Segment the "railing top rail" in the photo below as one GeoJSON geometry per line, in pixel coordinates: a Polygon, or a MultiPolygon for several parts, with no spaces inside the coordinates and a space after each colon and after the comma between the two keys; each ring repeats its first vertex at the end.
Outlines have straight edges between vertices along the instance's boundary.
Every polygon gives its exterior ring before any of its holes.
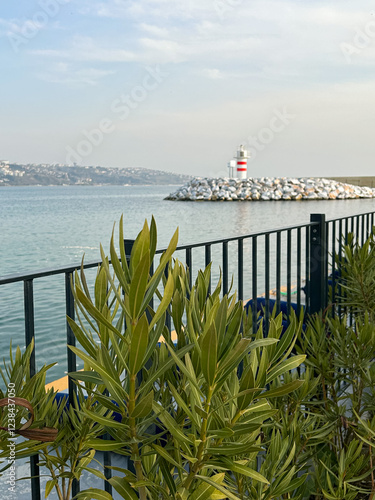
{"type": "MultiPolygon", "coordinates": [[[[48,268],[34,272],[18,273],[8,275],[0,277],[0,285],[18,282],[23,281],[29,281],[35,279],[54,275],[72,273],[76,270],[81,269],[81,264],[75,264],[77,265],[63,266],[52,268],[48,268]]],[[[98,266],[102,261],[94,261],[86,263],[83,266],[84,269],[93,268],[98,266]]]]}
{"type": "MultiPolygon", "coordinates": [[[[62,266],[54,268],[48,268],[32,272],[18,273],[2,276],[0,276],[0,285],[32,280],[49,276],[61,274],[71,273],[81,268],[81,264],[73,264],[68,266],[62,266]]],[[[260,232],[220,239],[178,246],[175,251],[208,246],[212,245],[258,237],[270,234],[283,232],[300,228],[307,228],[317,224],[318,223],[308,223],[293,226],[289,226],[260,232]]],[[[101,264],[102,260],[98,260],[82,264],[84,269],[93,268],[101,264]]],[[[165,248],[156,250],[157,255],[163,253],[166,249],[165,248]]]]}
{"type": "MultiPolygon", "coordinates": [[[[264,236],[269,234],[278,233],[301,228],[306,228],[311,227],[318,224],[318,222],[309,223],[292,226],[288,226],[260,232],[226,238],[214,240],[207,241],[193,244],[189,244],[178,246],[175,250],[185,250],[185,249],[201,247],[218,244],[247,239],[257,237],[264,236]]],[[[161,249],[156,251],[156,253],[162,253],[166,249],[161,249]]]]}
{"type": "Polygon", "coordinates": [[[375,214],[375,213],[373,210],[372,212],[368,212],[355,214],[341,217],[327,220],[325,221],[328,223],[336,222],[341,221],[346,219],[350,219],[358,217],[366,216],[368,215],[375,214]]]}

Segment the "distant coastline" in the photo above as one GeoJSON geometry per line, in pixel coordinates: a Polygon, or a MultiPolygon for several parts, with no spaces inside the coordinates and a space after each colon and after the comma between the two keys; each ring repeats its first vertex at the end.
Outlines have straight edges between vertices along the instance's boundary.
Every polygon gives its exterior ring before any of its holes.
{"type": "Polygon", "coordinates": [[[119,185],[123,186],[142,185],[179,185],[190,180],[190,176],[162,171],[143,168],[139,167],[119,168],[106,168],[99,166],[72,166],[56,164],[52,165],[48,164],[15,164],[5,161],[0,162],[0,187],[25,186],[98,186],[119,185]]]}

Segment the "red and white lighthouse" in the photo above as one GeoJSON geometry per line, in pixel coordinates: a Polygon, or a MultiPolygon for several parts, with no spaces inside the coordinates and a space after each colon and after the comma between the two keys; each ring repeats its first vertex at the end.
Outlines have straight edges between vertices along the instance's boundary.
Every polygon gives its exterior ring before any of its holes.
{"type": "Polygon", "coordinates": [[[247,177],[247,164],[249,156],[248,152],[244,147],[243,145],[240,145],[238,150],[237,151],[237,156],[234,158],[236,162],[237,178],[242,179],[246,179],[247,177]]]}

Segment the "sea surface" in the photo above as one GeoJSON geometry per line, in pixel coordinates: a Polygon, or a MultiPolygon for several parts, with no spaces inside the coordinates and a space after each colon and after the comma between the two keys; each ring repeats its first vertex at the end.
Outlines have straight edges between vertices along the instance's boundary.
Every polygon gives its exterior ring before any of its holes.
{"type": "MultiPolygon", "coordinates": [[[[133,239],[141,229],[145,219],[149,221],[154,214],[158,229],[158,247],[165,247],[175,230],[179,226],[179,244],[186,244],[237,236],[309,222],[310,213],[325,213],[328,219],[373,211],[375,207],[375,199],[322,201],[236,202],[181,202],[165,201],[164,197],[175,190],[177,186],[60,186],[56,187],[18,187],[0,188],[0,276],[37,271],[41,269],[80,263],[83,255],[87,261],[100,260],[99,243],[108,252],[110,239],[114,224],[116,233],[119,220],[123,214],[125,238],[133,239]]],[[[55,361],[59,363],[49,372],[48,381],[60,376],[66,372],[66,355],[64,293],[64,276],[54,278],[42,278],[34,282],[36,347],[38,365],[55,361]]],[[[24,346],[23,300],[23,283],[0,286],[0,346],[1,358],[8,357],[10,339],[14,345],[24,346]]],[[[90,272],[87,277],[93,281],[96,272],[90,272]]]]}

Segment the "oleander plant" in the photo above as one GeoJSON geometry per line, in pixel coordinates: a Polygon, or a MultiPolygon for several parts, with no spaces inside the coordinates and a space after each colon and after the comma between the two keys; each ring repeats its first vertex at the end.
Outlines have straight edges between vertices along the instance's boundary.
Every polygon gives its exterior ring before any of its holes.
{"type": "MultiPolygon", "coordinates": [[[[121,219],[117,249],[113,232],[108,257],[101,246],[102,261],[93,284],[88,283],[83,267],[74,276],[75,319],[67,318],[77,341],[77,347],[70,347],[84,363],[84,370],[69,374],[76,382],[77,396],[68,406],[64,400],[57,404],[55,392],[44,391],[46,366],[31,379],[28,367],[31,345],[23,355],[18,348],[12,364],[3,373],[3,379],[34,407],[35,417],[32,427],[36,430],[55,428],[54,440],[31,439],[17,443],[17,453],[22,457],[38,453],[40,463],[47,472],[46,497],[54,490],[60,500],[82,499],[173,500],[238,499],[265,500],[372,499],[375,495],[375,365],[375,329],[370,300],[363,307],[356,288],[352,299],[347,296],[360,272],[367,273],[368,255],[373,250],[370,241],[366,251],[351,242],[345,248],[344,268],[339,283],[346,292],[341,305],[344,312],[355,303],[350,322],[346,315],[332,317],[317,315],[307,318],[272,314],[267,325],[261,319],[254,329],[252,317],[233,291],[223,295],[220,280],[211,287],[211,265],[200,271],[193,281],[186,266],[174,258],[179,233],[174,234],[166,251],[157,257],[157,229],[154,219],[146,223],[134,243],[130,256],[126,254],[121,219]],[[93,474],[102,480],[103,488],[88,488],[74,495],[73,484],[83,476],[93,474]],[[97,452],[112,452],[121,456],[121,465],[105,470],[97,452]]],[[[1,409],[0,443],[4,452],[8,429],[9,409],[1,409]]],[[[19,427],[27,420],[27,406],[17,414],[19,427]]],[[[371,294],[371,282],[366,282],[366,294],[371,294]]]]}
{"type": "MultiPolygon", "coordinates": [[[[83,271],[75,276],[74,293],[76,304],[76,321],[70,320],[70,324],[81,347],[71,349],[84,361],[85,369],[72,375],[98,405],[91,410],[83,410],[86,415],[103,426],[112,440],[95,439],[89,443],[95,450],[113,450],[127,457],[129,465],[108,481],[124,499],[154,499],[255,498],[275,498],[281,495],[290,495],[304,483],[306,476],[288,462],[289,455],[293,453],[294,443],[287,437],[287,455],[276,476],[259,470],[255,461],[267,461],[267,444],[264,440],[270,426],[277,432],[275,416],[279,413],[275,401],[300,388],[305,383],[293,374],[305,360],[305,355],[291,352],[303,326],[294,316],[282,338],[281,316],[273,321],[266,338],[260,328],[254,336],[251,321],[235,293],[222,296],[220,280],[212,294],[208,294],[211,266],[199,272],[193,287],[189,286],[188,270],[172,257],[178,241],[176,232],[152,274],[151,269],[156,247],[156,225],[152,219],[150,228],[146,222],[135,242],[128,262],[125,253],[121,223],[119,236],[120,260],[117,254],[113,236],[110,247],[110,259],[102,252],[102,264],[98,272],[93,293],[89,291],[83,271]],[[107,414],[98,417],[98,408],[107,410],[107,414]]],[[[80,494],[86,498],[111,498],[110,493],[89,489],[80,494]]]]}

